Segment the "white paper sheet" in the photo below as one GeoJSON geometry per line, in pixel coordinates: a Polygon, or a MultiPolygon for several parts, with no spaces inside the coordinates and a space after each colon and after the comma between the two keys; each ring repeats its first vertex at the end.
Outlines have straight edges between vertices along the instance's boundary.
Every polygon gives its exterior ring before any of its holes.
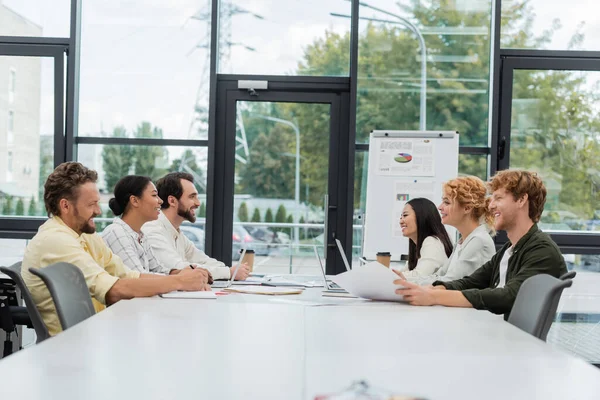
{"type": "Polygon", "coordinates": [[[377,165],[377,173],[380,175],[403,176],[424,176],[431,177],[435,176],[435,142],[430,139],[390,138],[380,140],[379,143],[377,165]]]}
{"type": "Polygon", "coordinates": [[[371,262],[362,267],[358,267],[346,272],[332,277],[332,281],[336,283],[350,293],[359,297],[373,300],[377,300],[399,302],[403,301],[403,296],[397,295],[394,290],[402,287],[393,284],[393,281],[400,278],[392,270],[377,262],[371,262]]]}
{"type": "Polygon", "coordinates": [[[212,291],[175,291],[164,294],[161,294],[160,297],[165,298],[188,299],[215,299],[217,298],[216,294],[212,291]]]}

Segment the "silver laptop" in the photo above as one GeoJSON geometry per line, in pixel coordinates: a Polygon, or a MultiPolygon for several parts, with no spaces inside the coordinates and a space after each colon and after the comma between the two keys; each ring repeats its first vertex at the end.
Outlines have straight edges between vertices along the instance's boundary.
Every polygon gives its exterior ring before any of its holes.
{"type": "Polygon", "coordinates": [[[351,269],[351,268],[346,257],[345,252],[339,239],[335,239],[338,249],[340,253],[345,266],[347,271],[350,271],[351,269]]]}
{"type": "Polygon", "coordinates": [[[238,271],[242,263],[242,261],[246,253],[246,249],[243,249],[242,254],[241,254],[237,264],[229,280],[225,281],[214,281],[212,285],[210,286],[213,288],[227,288],[231,286],[233,281],[234,281],[238,271]]]}
{"type": "Polygon", "coordinates": [[[335,283],[328,280],[327,279],[324,267],[322,263],[321,259],[316,246],[314,246],[314,251],[320,267],[324,281],[324,286],[326,290],[339,293],[347,293],[347,291],[335,283]]]}

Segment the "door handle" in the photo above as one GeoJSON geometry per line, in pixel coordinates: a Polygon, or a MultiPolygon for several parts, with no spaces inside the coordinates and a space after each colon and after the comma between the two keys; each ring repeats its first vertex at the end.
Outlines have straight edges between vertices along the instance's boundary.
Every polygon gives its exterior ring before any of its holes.
{"type": "Polygon", "coordinates": [[[499,160],[503,160],[505,155],[506,140],[506,136],[503,136],[498,146],[498,158],[499,160]]]}

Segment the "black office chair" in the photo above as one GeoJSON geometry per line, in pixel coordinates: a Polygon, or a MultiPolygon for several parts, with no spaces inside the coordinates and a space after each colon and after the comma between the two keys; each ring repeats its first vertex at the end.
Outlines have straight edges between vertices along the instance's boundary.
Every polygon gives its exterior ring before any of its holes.
{"type": "Polygon", "coordinates": [[[7,277],[0,277],[0,330],[4,331],[5,335],[5,339],[3,345],[2,357],[6,357],[13,353],[13,335],[18,335],[17,326],[30,323],[25,307],[19,306],[17,290],[14,282],[7,277]]]}
{"type": "Polygon", "coordinates": [[[68,329],[95,314],[95,310],[93,306],[85,278],[81,270],[72,264],[63,262],[59,262],[43,268],[29,269],[31,273],[41,278],[48,288],[54,302],[59,319],[63,330],[68,329]]]}
{"type": "Polygon", "coordinates": [[[554,319],[560,298],[564,289],[572,285],[572,280],[562,280],[546,274],[540,274],[529,278],[523,283],[518,293],[508,320],[508,322],[529,333],[545,341],[551,325],[554,319]]]}
{"type": "Polygon", "coordinates": [[[27,325],[34,328],[37,337],[36,342],[37,344],[50,337],[48,330],[27,287],[24,282],[21,276],[21,262],[18,262],[9,267],[0,267],[0,271],[10,277],[19,289],[26,305],[25,309],[28,320],[29,319],[28,323],[21,325],[27,325]]]}

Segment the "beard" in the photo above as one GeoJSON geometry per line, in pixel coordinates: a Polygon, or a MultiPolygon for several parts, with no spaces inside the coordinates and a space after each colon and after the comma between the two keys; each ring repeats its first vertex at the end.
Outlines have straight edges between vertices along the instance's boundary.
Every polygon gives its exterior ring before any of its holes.
{"type": "MultiPolygon", "coordinates": [[[[90,220],[88,219],[84,219],[79,226],[79,231],[80,229],[81,233],[92,234],[96,232],[96,228],[95,226],[90,224],[90,220]]],[[[80,215],[76,208],[75,210],[75,216],[79,218],[80,220],[80,215]]],[[[97,214],[93,214],[90,218],[94,218],[98,216],[97,214]]]]}
{"type": "Polygon", "coordinates": [[[178,206],[177,213],[177,215],[183,218],[193,224],[196,220],[195,210],[191,208],[191,207],[187,209],[182,208],[184,207],[178,206]]]}

